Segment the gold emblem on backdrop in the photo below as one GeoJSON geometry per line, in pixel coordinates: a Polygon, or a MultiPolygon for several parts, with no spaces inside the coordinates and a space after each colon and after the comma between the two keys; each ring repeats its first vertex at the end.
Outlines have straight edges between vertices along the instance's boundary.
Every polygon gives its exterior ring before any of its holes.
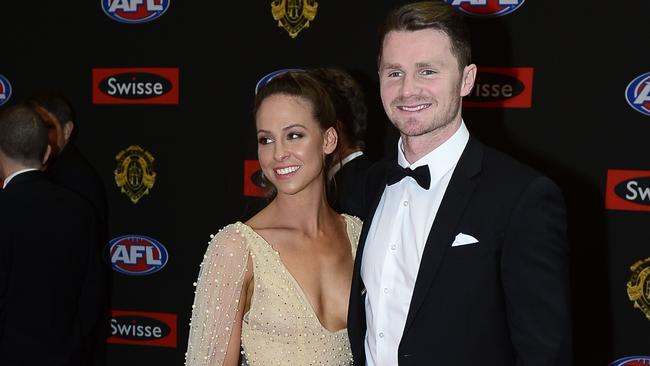
{"type": "Polygon", "coordinates": [[[154,156],[137,145],[132,145],[117,154],[116,158],[117,162],[117,167],[114,172],[116,185],[121,189],[121,193],[126,194],[135,205],[142,196],[149,193],[155,182],[156,176],[153,166],[154,156]]]}
{"type": "Polygon", "coordinates": [[[278,21],[278,26],[283,28],[288,32],[290,37],[294,38],[305,28],[309,27],[310,21],[313,21],[317,13],[318,3],[314,0],[273,0],[271,4],[273,18],[278,21]]]}
{"type": "Polygon", "coordinates": [[[650,320],[650,257],[643,260],[638,261],[631,266],[632,276],[630,280],[627,284],[627,291],[629,299],[634,302],[634,307],[640,309],[645,314],[647,319],[650,320]]]}

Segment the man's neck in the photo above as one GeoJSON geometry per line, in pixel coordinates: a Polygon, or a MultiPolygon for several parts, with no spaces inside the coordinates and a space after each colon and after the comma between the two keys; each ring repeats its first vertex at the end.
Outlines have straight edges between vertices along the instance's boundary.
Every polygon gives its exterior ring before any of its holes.
{"type": "Polygon", "coordinates": [[[460,128],[461,120],[457,122],[453,122],[447,125],[419,136],[401,136],[402,144],[401,148],[407,161],[412,164],[441,145],[454,135],[455,132],[460,128]]]}
{"type": "Polygon", "coordinates": [[[343,159],[353,153],[362,150],[360,147],[352,146],[346,146],[342,148],[340,152],[340,158],[343,159]]]}

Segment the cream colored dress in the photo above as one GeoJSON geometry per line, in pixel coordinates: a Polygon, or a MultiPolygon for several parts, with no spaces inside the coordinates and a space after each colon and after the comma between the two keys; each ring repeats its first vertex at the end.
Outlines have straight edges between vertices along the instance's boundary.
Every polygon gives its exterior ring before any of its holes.
{"type": "MultiPolygon", "coordinates": [[[[300,286],[282,263],[279,253],[255,231],[240,221],[225,227],[211,240],[201,265],[194,301],[186,361],[187,366],[211,366],[222,365],[236,315],[249,255],[252,259],[254,286],[250,309],[243,317],[242,328],[242,344],[248,364],[254,366],[283,365],[352,365],[352,357],[346,328],[332,333],[322,326],[300,286]]],[[[344,214],[353,257],[355,256],[362,223],[358,218],[344,214]]]]}

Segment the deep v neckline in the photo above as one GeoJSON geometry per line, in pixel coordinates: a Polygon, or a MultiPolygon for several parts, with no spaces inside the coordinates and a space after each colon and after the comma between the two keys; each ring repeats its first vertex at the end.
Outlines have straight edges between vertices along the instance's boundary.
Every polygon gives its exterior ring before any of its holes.
{"type": "MultiPolygon", "coordinates": [[[[293,284],[294,287],[297,291],[301,300],[309,310],[320,327],[329,334],[337,334],[347,330],[347,326],[338,330],[333,331],[326,328],[316,313],[312,304],[309,300],[300,284],[288,268],[277,250],[260,234],[251,227],[244,223],[240,223],[256,237],[264,243],[278,258],[278,262],[293,284]]],[[[354,251],[354,247],[350,233],[351,227],[347,217],[342,215],[344,219],[346,227],[346,233],[350,246],[350,250],[354,259],[355,255],[354,251]]]]}

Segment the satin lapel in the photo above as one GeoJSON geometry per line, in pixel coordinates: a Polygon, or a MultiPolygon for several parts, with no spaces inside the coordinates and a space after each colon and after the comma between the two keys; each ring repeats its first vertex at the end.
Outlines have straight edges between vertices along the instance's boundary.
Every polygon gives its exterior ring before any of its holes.
{"type": "Polygon", "coordinates": [[[421,261],[410,305],[404,332],[408,330],[424,301],[446,251],[451,244],[457,232],[457,226],[475,188],[476,184],[472,178],[480,171],[483,152],[482,145],[471,137],[458,163],[447,188],[426,242],[421,261]]]}
{"type": "MultiPolygon", "coordinates": [[[[361,293],[364,289],[361,279],[360,270],[366,240],[372,219],[383,194],[386,185],[385,164],[382,162],[378,168],[378,176],[370,175],[371,186],[369,188],[369,192],[366,196],[368,204],[368,208],[360,236],[355,260],[351,291],[351,299],[355,296],[361,298],[361,293]]],[[[353,317],[359,314],[360,310],[351,308],[350,311],[353,317]]],[[[365,305],[359,301],[355,301],[350,305],[363,307],[365,305]]]]}

